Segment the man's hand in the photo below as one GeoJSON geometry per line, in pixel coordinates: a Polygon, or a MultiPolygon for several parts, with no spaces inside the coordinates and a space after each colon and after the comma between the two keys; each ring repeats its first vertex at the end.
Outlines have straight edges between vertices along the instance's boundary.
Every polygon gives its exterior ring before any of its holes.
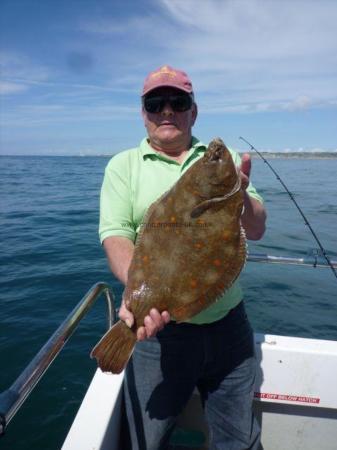
{"type": "MultiPolygon", "coordinates": [[[[144,320],[144,326],[140,326],[137,330],[137,340],[140,341],[145,339],[151,337],[155,336],[170,320],[170,316],[168,312],[164,310],[161,314],[156,308],[152,308],[149,313],[144,320]]],[[[125,322],[127,326],[131,328],[134,322],[134,317],[131,311],[127,309],[124,299],[123,298],[119,313],[119,318],[125,322]]]]}
{"type": "Polygon", "coordinates": [[[249,187],[251,168],[251,156],[246,152],[241,159],[240,173],[241,181],[241,186],[244,193],[244,211],[241,217],[241,223],[245,230],[247,239],[254,240],[260,240],[265,231],[266,216],[266,212],[263,205],[257,200],[249,195],[247,191],[248,185],[249,187]]]}
{"type": "Polygon", "coordinates": [[[251,159],[250,154],[246,153],[242,155],[240,170],[241,182],[242,189],[245,190],[248,188],[250,175],[251,169],[251,159]]]}

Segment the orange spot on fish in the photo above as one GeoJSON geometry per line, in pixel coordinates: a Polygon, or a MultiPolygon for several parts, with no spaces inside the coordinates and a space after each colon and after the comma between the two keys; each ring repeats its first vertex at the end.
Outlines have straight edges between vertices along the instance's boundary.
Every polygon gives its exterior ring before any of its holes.
{"type": "Polygon", "coordinates": [[[214,265],[216,266],[220,266],[221,264],[221,260],[219,259],[215,259],[213,262],[214,265]]]}
{"type": "Polygon", "coordinates": [[[147,263],[149,260],[149,256],[148,255],[144,255],[142,259],[144,263],[147,263]]]}
{"type": "Polygon", "coordinates": [[[170,221],[172,222],[176,222],[176,217],[175,216],[171,216],[170,221]]]}
{"type": "Polygon", "coordinates": [[[190,285],[193,289],[194,288],[197,286],[197,281],[193,279],[191,279],[190,281],[190,285]]]}
{"type": "Polygon", "coordinates": [[[197,249],[201,249],[203,246],[203,244],[199,242],[198,242],[194,244],[194,247],[197,249]]]}

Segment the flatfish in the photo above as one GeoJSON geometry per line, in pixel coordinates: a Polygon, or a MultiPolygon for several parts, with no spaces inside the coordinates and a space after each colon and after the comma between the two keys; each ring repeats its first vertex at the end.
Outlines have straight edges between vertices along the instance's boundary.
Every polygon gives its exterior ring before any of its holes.
{"type": "Polygon", "coordinates": [[[167,310],[176,322],[186,321],[213,303],[231,286],[242,270],[246,256],[246,241],[240,220],[243,204],[243,193],[241,187],[241,180],[230,153],[220,138],[216,138],[210,143],[203,157],[194,163],[181,177],[174,186],[150,206],[144,218],[135,246],[134,254],[129,268],[127,284],[123,296],[127,306],[134,314],[135,322],[131,330],[123,321],[118,321],[103,337],[91,352],[91,356],[96,358],[101,370],[119,374],[126,365],[135,345],[137,328],[143,324],[145,317],[153,307],[161,312],[167,310]]]}

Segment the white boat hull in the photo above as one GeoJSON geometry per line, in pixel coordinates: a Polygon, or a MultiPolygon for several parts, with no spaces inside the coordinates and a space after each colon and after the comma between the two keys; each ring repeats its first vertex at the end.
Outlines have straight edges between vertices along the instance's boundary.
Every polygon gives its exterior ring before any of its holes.
{"type": "MultiPolygon", "coordinates": [[[[337,342],[279,336],[257,334],[255,337],[257,354],[259,363],[256,383],[254,408],[262,430],[262,441],[264,450],[289,450],[293,449],[304,450],[335,450],[337,445],[337,342]]],[[[117,375],[105,374],[97,370],[61,450],[109,450],[120,449],[119,443],[122,397],[123,374],[117,375]]],[[[199,398],[195,393],[190,402],[193,406],[186,409],[180,420],[180,424],[188,429],[207,429],[202,417],[201,408],[195,408],[199,398]]]]}

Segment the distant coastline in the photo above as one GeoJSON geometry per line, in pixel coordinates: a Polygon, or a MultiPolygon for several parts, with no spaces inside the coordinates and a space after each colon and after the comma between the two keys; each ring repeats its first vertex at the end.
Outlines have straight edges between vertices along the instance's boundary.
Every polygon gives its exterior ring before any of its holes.
{"type": "MultiPolygon", "coordinates": [[[[260,153],[267,159],[337,159],[337,152],[275,152],[265,152],[261,151],[260,153]]],[[[61,154],[0,154],[0,157],[107,157],[111,158],[117,153],[100,153],[98,154],[67,154],[69,155],[61,154]]],[[[259,155],[253,152],[249,152],[252,158],[260,158],[259,155]]],[[[247,152],[239,152],[240,156],[247,152]]]]}

